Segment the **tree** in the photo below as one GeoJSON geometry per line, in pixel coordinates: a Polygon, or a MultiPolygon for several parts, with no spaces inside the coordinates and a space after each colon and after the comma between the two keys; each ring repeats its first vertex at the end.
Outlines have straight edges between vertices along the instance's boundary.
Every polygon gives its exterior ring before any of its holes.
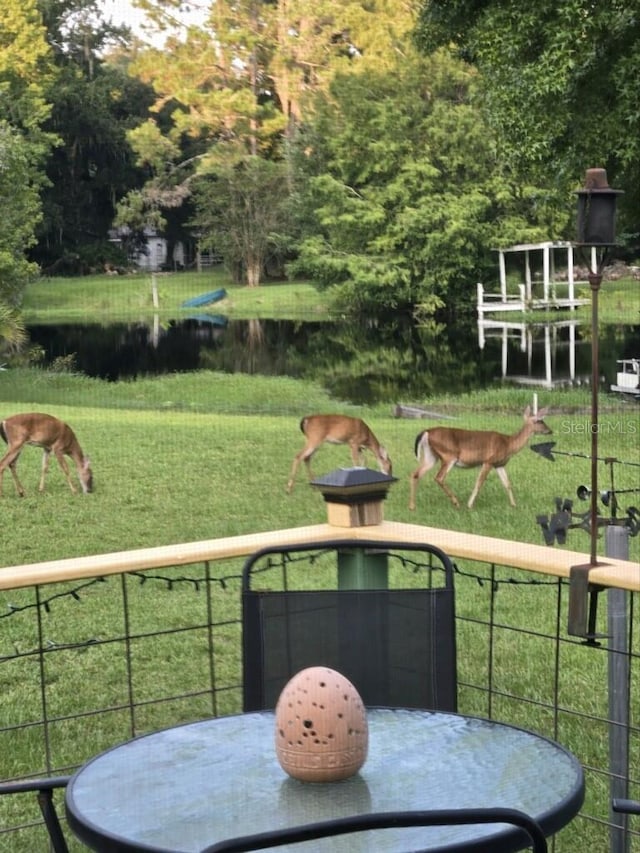
{"type": "Polygon", "coordinates": [[[478,99],[495,134],[499,156],[515,183],[540,186],[537,198],[542,200],[545,190],[558,206],[568,208],[569,193],[580,185],[586,167],[606,166],[611,185],[626,190],[621,200],[621,227],[637,240],[640,229],[640,87],[640,0],[601,0],[545,0],[525,6],[515,0],[496,0],[480,3],[469,0],[423,0],[417,32],[418,43],[426,53],[449,44],[463,59],[476,65],[480,72],[478,99]]]}
{"type": "Polygon", "coordinates": [[[197,214],[193,222],[205,237],[203,244],[222,254],[227,265],[239,281],[245,281],[250,287],[259,286],[270,254],[277,255],[281,248],[280,241],[282,233],[287,230],[288,198],[286,191],[287,172],[283,163],[248,156],[239,162],[232,162],[224,168],[219,166],[209,180],[203,175],[195,181],[197,214]]]}
{"type": "Polygon", "coordinates": [[[42,129],[50,111],[45,90],[54,76],[41,19],[34,0],[7,0],[0,7],[0,103],[0,201],[3,222],[0,232],[0,302],[10,307],[19,306],[22,291],[36,268],[27,262],[25,252],[34,241],[34,230],[40,217],[40,205],[38,193],[43,181],[42,162],[55,138],[42,129]]]}
{"type": "Polygon", "coordinates": [[[37,268],[25,258],[25,249],[34,242],[34,229],[40,213],[40,207],[37,188],[32,177],[33,172],[28,150],[20,133],[0,120],[0,207],[2,211],[2,227],[0,231],[0,304],[16,307],[20,305],[22,293],[31,276],[35,274],[37,268]]]}
{"type": "MultiPolygon", "coordinates": [[[[155,124],[157,131],[168,137],[175,146],[189,139],[192,144],[199,140],[207,145],[225,143],[254,154],[268,150],[272,139],[281,133],[284,123],[268,91],[269,84],[268,65],[272,46],[270,4],[252,0],[220,0],[212,5],[209,19],[203,25],[190,28],[184,40],[169,36],[164,48],[150,48],[139,52],[131,69],[139,78],[153,86],[156,94],[155,112],[164,114],[169,121],[164,126],[155,124]]],[[[156,0],[139,4],[153,12],[161,27],[171,24],[171,3],[156,0]]]]}
{"type": "MultiPolygon", "coordinates": [[[[154,86],[158,96],[157,107],[173,102],[174,134],[187,133],[195,137],[205,134],[211,141],[241,141],[250,153],[264,154],[292,121],[299,124],[304,114],[306,94],[327,89],[334,74],[351,68],[367,66],[379,70],[400,52],[414,23],[411,0],[257,0],[215,0],[202,24],[188,28],[184,40],[169,34],[164,48],[139,52],[134,72],[154,86]]],[[[172,33],[178,2],[174,0],[138,0],[137,5],[147,12],[161,32],[172,33]]]]}
{"type": "MultiPolygon", "coordinates": [[[[184,41],[170,36],[161,62],[157,49],[140,53],[133,69],[144,80],[153,85],[157,95],[155,108],[168,122],[151,120],[131,136],[133,146],[154,173],[141,194],[151,215],[189,197],[195,174],[214,175],[219,166],[221,183],[228,183],[230,163],[244,164],[247,154],[274,161],[287,161],[290,140],[296,126],[305,120],[306,100],[310,92],[325,90],[336,71],[384,65],[398,49],[400,33],[408,30],[410,4],[379,0],[344,2],[340,0],[280,0],[271,3],[255,0],[219,0],[211,5],[208,19],[202,25],[189,28],[184,41]]],[[[139,5],[149,11],[160,26],[171,26],[177,4],[171,0],[140,0],[139,5]]],[[[245,271],[256,270],[255,261],[247,256],[241,266],[245,271]]],[[[280,187],[280,196],[291,187],[290,174],[280,187]]],[[[197,219],[202,223],[210,216],[206,210],[197,219]]]]}
{"type": "Polygon", "coordinates": [[[0,30],[2,37],[0,44],[0,118],[22,133],[34,163],[47,152],[56,139],[42,130],[42,126],[49,116],[51,107],[47,99],[48,90],[54,80],[55,72],[49,47],[46,41],[42,19],[35,0],[4,0],[0,7],[0,30]]]}
{"type": "Polygon", "coordinates": [[[117,251],[108,241],[108,232],[113,220],[116,202],[128,189],[142,184],[144,176],[135,166],[133,153],[126,139],[126,131],[147,116],[152,97],[150,89],[127,73],[127,61],[115,48],[105,53],[114,40],[121,37],[121,32],[101,22],[95,0],[40,0],[57,70],[56,83],[50,94],[52,104],[51,115],[44,126],[60,139],[46,163],[47,185],[42,193],[44,217],[38,233],[38,245],[30,255],[48,272],[59,270],[68,273],[84,272],[92,268],[102,268],[105,261],[116,261],[117,251]]]}
{"type": "Polygon", "coordinates": [[[542,235],[519,214],[518,202],[503,183],[499,164],[495,161],[493,141],[478,110],[470,103],[476,76],[469,67],[444,52],[421,58],[407,50],[393,69],[377,73],[339,75],[333,80],[328,97],[318,96],[313,116],[305,124],[298,143],[297,211],[314,211],[298,259],[291,266],[295,273],[309,275],[323,287],[331,288],[342,310],[378,315],[389,310],[419,311],[425,317],[447,304],[458,309],[475,301],[475,284],[493,264],[489,248],[515,237],[532,239],[542,235]]]}
{"type": "Polygon", "coordinates": [[[337,2],[333,0],[279,0],[274,11],[275,41],[269,72],[282,111],[294,126],[306,118],[305,112],[309,107],[309,94],[327,92],[332,79],[338,73],[379,71],[393,63],[398,55],[404,54],[408,41],[408,35],[413,25],[413,3],[406,0],[371,0],[367,2],[337,2]]]}

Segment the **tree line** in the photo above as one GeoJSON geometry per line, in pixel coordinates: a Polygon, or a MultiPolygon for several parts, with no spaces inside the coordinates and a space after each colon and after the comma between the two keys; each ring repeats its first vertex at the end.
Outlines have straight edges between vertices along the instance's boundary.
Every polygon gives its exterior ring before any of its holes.
{"type": "Polygon", "coordinates": [[[621,252],[635,259],[640,241],[640,0],[544,0],[525,9],[515,0],[221,0],[204,3],[196,22],[181,24],[180,0],[137,0],[157,37],[149,44],[125,27],[114,26],[99,0],[3,0],[0,16],[0,195],[4,216],[0,239],[0,333],[7,339],[26,284],[34,275],[81,274],[127,261],[109,238],[110,228],[120,228],[129,251],[141,245],[147,228],[160,230],[171,247],[179,241],[218,253],[236,280],[257,287],[267,274],[303,276],[331,292],[336,307],[353,314],[379,315],[395,309],[425,318],[475,301],[475,282],[493,275],[496,246],[550,239],[573,239],[575,195],[589,166],[606,167],[611,185],[622,190],[618,224],[621,252]]]}

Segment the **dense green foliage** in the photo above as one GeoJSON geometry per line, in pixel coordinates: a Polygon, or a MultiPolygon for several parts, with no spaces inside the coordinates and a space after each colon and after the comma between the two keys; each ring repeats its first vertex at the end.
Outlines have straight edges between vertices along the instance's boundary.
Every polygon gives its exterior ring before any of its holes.
{"type": "Polygon", "coordinates": [[[135,166],[133,152],[126,138],[126,131],[146,118],[152,100],[150,88],[126,72],[129,61],[124,54],[114,51],[109,62],[105,61],[104,50],[123,34],[101,20],[97,0],[41,0],[40,5],[56,72],[55,86],[50,89],[51,113],[44,128],[57,136],[59,143],[52,151],[46,163],[46,185],[42,194],[43,220],[38,230],[38,243],[30,255],[44,271],[60,274],[80,274],[104,269],[105,263],[126,264],[126,258],[107,238],[113,223],[117,199],[144,180],[143,172],[135,166]]]}
{"type": "Polygon", "coordinates": [[[212,175],[202,174],[194,181],[196,212],[194,223],[202,234],[208,235],[201,242],[202,247],[220,254],[235,280],[251,287],[258,286],[270,267],[276,274],[281,271],[289,240],[286,236],[290,209],[286,188],[288,176],[286,166],[282,161],[272,161],[253,156],[246,156],[237,162],[225,165],[219,164],[212,175]]]}
{"type": "Polygon", "coordinates": [[[19,303],[21,292],[34,268],[27,263],[25,252],[35,241],[34,232],[40,217],[39,191],[43,183],[43,163],[55,138],[43,130],[50,111],[46,91],[54,76],[49,50],[35,0],[7,0],[0,7],[0,155],[0,201],[3,223],[0,235],[0,301],[16,307],[19,303]]]}
{"type": "Polygon", "coordinates": [[[30,278],[36,271],[35,265],[29,263],[25,256],[25,247],[35,243],[34,231],[40,212],[37,188],[33,179],[33,168],[22,135],[0,119],[0,204],[2,211],[3,225],[0,231],[0,306],[14,309],[19,306],[23,290],[30,278]]]}
{"type": "Polygon", "coordinates": [[[422,9],[417,34],[422,49],[428,53],[441,46],[452,46],[456,53],[479,69],[479,102],[494,133],[498,153],[513,181],[524,187],[530,184],[545,188],[555,205],[562,204],[569,190],[579,187],[586,167],[606,166],[611,185],[626,190],[622,200],[621,237],[637,245],[640,223],[640,91],[637,84],[640,74],[640,3],[636,0],[593,2],[589,0],[544,0],[525,6],[517,0],[496,0],[480,3],[463,0],[425,0],[422,9]]]}
{"type": "Polygon", "coordinates": [[[446,303],[460,310],[476,296],[468,283],[486,279],[495,262],[490,249],[516,239],[538,239],[546,233],[543,223],[536,223],[502,181],[489,132],[478,110],[470,103],[476,79],[472,69],[440,52],[422,59],[407,50],[392,67],[378,73],[336,75],[327,96],[319,96],[298,143],[307,155],[299,157],[298,206],[315,212],[314,221],[306,226],[298,258],[291,268],[331,288],[342,309],[375,314],[398,308],[429,314],[446,303]]]}
{"type": "MultiPolygon", "coordinates": [[[[190,197],[196,209],[192,220],[203,243],[222,253],[231,272],[253,286],[283,258],[294,253],[302,223],[289,219],[288,197],[295,179],[291,143],[296,128],[310,120],[309,95],[326,90],[337,72],[368,74],[373,68],[393,67],[388,60],[406,40],[413,19],[409,5],[378,0],[374,3],[300,0],[295,3],[225,2],[212,5],[209,17],[189,32],[185,44],[174,40],[159,64],[159,49],[142,52],[137,58],[133,70],[156,89],[156,108],[168,119],[164,124],[153,117],[130,134],[131,144],[153,173],[141,193],[130,195],[120,209],[120,222],[138,221],[141,210],[151,224],[157,222],[158,212],[175,209],[190,197]],[[247,157],[272,164],[247,166],[247,157]],[[248,194],[246,178],[253,176],[253,190],[248,194]]],[[[170,2],[143,2],[161,26],[166,26],[174,11],[170,2]]]]}

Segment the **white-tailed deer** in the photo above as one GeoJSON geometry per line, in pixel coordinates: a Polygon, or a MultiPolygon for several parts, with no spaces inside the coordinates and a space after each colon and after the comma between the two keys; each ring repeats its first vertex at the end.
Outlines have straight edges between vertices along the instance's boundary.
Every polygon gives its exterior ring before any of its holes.
{"type": "Polygon", "coordinates": [[[73,431],[67,424],[48,414],[36,413],[15,414],[0,422],[0,435],[10,448],[0,461],[0,496],[2,492],[2,481],[5,469],[9,467],[19,496],[23,497],[25,492],[16,472],[17,461],[24,446],[29,444],[43,448],[43,457],[39,491],[43,493],[45,485],[45,476],[48,470],[50,453],[53,453],[57,459],[72,492],[76,493],[77,489],[73,482],[65,456],[71,457],[74,462],[83,492],[90,493],[93,489],[93,479],[89,458],[85,456],[73,431]]]}
{"type": "Polygon", "coordinates": [[[309,479],[313,477],[310,465],[312,457],[323,443],[340,444],[349,444],[354,465],[360,467],[363,463],[363,450],[370,450],[376,458],[381,471],[391,475],[392,464],[387,452],[364,421],[358,418],[340,415],[327,415],[315,414],[303,418],[300,422],[300,428],[307,440],[303,449],[295,456],[287,485],[287,493],[293,489],[297,468],[302,460],[306,465],[309,479]]]}
{"type": "Polygon", "coordinates": [[[482,466],[468,502],[468,508],[472,507],[480,489],[491,470],[495,469],[508,495],[510,504],[516,505],[505,467],[510,458],[523,448],[532,434],[551,434],[552,430],[546,424],[543,419],[548,412],[546,408],[533,415],[528,405],[524,413],[524,423],[520,431],[511,436],[493,431],[479,431],[445,427],[437,427],[421,432],[415,439],[415,454],[422,464],[411,474],[409,510],[415,509],[415,498],[419,480],[438,460],[442,463],[435,479],[455,506],[460,506],[457,497],[444,481],[454,466],[473,468],[482,466]]]}

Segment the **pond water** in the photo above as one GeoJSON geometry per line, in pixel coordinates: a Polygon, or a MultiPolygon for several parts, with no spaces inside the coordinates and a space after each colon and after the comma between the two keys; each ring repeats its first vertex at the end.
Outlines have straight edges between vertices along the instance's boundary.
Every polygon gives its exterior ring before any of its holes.
{"type": "MultiPolygon", "coordinates": [[[[223,316],[203,314],[169,322],[135,323],[35,325],[28,328],[32,344],[41,346],[47,367],[59,359],[69,359],[74,370],[107,380],[207,369],[232,373],[280,375],[317,380],[335,397],[358,404],[418,400],[440,392],[457,393],[485,387],[504,380],[536,385],[589,382],[591,371],[590,328],[571,321],[527,324],[479,322],[474,318],[451,325],[417,326],[406,318],[354,323],[339,321],[229,320],[223,316]]],[[[607,386],[615,379],[616,359],[640,356],[640,326],[606,326],[601,327],[599,366],[607,386]]]]}

